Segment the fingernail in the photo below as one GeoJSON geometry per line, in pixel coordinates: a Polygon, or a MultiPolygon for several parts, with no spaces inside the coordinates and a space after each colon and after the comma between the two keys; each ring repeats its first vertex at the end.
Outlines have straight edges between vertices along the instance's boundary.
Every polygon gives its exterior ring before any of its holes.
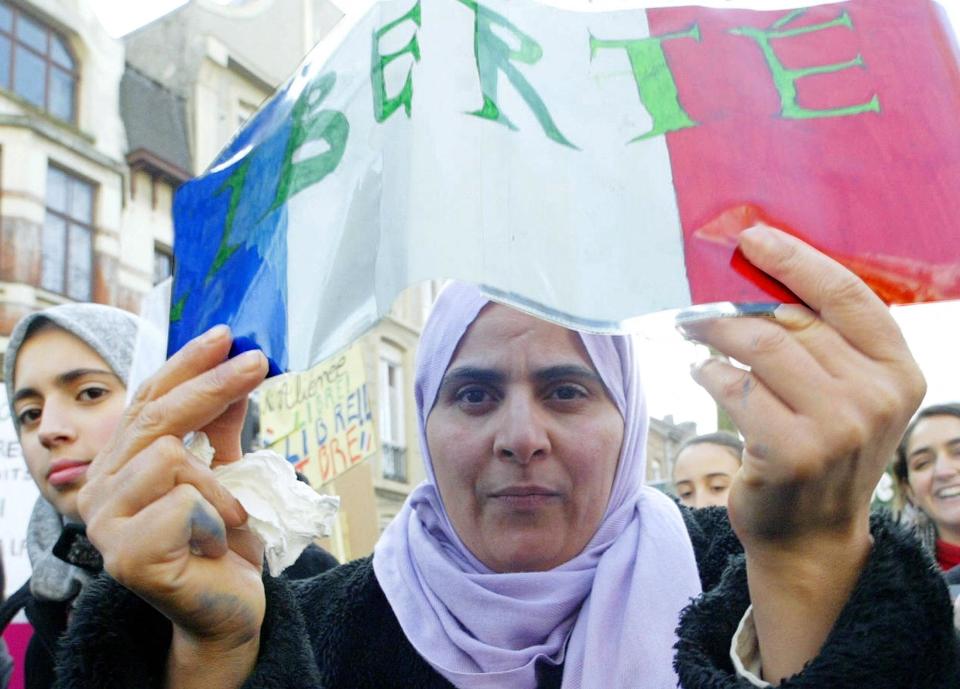
{"type": "Polygon", "coordinates": [[[805,306],[798,304],[788,304],[779,304],[774,313],[774,317],[777,322],[789,329],[797,330],[806,328],[814,324],[817,320],[817,315],[811,310],[805,306]]]}
{"type": "Polygon", "coordinates": [[[232,359],[232,363],[238,372],[247,373],[261,369],[263,356],[259,350],[254,349],[241,353],[232,359]]]}
{"type": "Polygon", "coordinates": [[[236,515],[238,519],[238,525],[242,525],[246,523],[248,519],[248,514],[243,506],[239,500],[235,500],[234,508],[236,515]]]}
{"type": "Polygon", "coordinates": [[[703,321],[691,321],[693,322],[677,323],[675,325],[676,329],[684,339],[699,344],[703,335],[702,331],[704,327],[703,321]]]}
{"type": "Polygon", "coordinates": [[[227,334],[229,334],[229,327],[224,324],[218,324],[208,330],[200,336],[198,340],[200,344],[206,346],[222,338],[227,334]]]}
{"type": "Polygon", "coordinates": [[[741,241],[745,239],[751,243],[762,246],[767,249],[772,249],[779,245],[780,241],[779,233],[775,231],[770,227],[764,224],[757,224],[747,229],[740,233],[739,238],[741,241]]]}

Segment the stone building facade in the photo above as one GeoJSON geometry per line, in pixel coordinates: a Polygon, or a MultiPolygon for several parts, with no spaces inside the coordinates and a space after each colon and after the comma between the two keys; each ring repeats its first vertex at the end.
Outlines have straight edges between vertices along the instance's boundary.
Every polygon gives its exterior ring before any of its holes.
{"type": "Polygon", "coordinates": [[[651,418],[647,444],[647,465],[646,480],[648,484],[654,485],[668,492],[672,492],[672,474],[673,464],[676,454],[683,442],[697,434],[696,424],[692,422],[675,423],[672,416],[668,416],[663,419],[651,418]]]}
{"type": "Polygon", "coordinates": [[[124,130],[116,104],[124,65],[123,46],[106,33],[84,0],[35,0],[14,4],[0,0],[0,350],[16,320],[32,310],[69,300],[92,300],[136,309],[139,294],[151,286],[149,274],[124,259],[123,219],[127,177],[124,130]]]}

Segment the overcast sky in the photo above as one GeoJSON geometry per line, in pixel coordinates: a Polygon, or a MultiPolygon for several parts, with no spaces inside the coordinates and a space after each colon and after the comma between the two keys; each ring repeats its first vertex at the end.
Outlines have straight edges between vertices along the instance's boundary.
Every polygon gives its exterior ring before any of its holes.
{"type": "MultiPolygon", "coordinates": [[[[643,369],[650,413],[661,418],[671,413],[677,421],[695,420],[701,433],[715,429],[715,410],[710,399],[689,377],[689,364],[706,356],[706,350],[687,343],[673,330],[670,316],[660,315],[650,318],[645,331],[638,339],[641,350],[641,361],[657,362],[643,369]]],[[[927,404],[960,399],[960,365],[956,362],[960,351],[960,301],[941,304],[906,307],[893,310],[928,381],[927,404]]],[[[95,10],[110,34],[120,36],[184,4],[184,0],[92,0],[95,10]]],[[[679,0],[663,0],[659,5],[709,4],[748,6],[766,9],[817,4],[808,0],[765,0],[761,2],[714,0],[687,1],[679,0]]],[[[955,26],[960,25],[960,0],[941,0],[955,26]]],[[[367,5],[370,0],[334,0],[344,11],[367,5]]],[[[596,0],[593,5],[621,6],[630,4],[630,0],[596,0]]],[[[572,6],[583,0],[551,0],[556,4],[572,6]]]]}

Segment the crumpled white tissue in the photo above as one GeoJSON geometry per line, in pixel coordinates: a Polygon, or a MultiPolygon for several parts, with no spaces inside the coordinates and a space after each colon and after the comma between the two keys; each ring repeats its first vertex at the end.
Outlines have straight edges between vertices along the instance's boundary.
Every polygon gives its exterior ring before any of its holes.
{"type": "MultiPolygon", "coordinates": [[[[305,548],[318,536],[328,536],[340,504],[340,497],[321,495],[297,478],[293,466],[284,458],[269,449],[246,454],[238,461],[216,467],[213,472],[217,479],[241,504],[249,516],[248,525],[264,544],[268,568],[271,576],[277,576],[296,561],[305,548]]],[[[190,452],[210,466],[215,452],[205,433],[196,432],[186,445],[190,452]]]]}

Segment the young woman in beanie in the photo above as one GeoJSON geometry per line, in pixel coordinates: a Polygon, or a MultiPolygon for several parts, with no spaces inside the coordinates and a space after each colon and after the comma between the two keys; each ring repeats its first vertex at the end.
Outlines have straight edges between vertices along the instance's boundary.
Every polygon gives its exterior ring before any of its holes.
{"type": "Polygon", "coordinates": [[[4,377],[11,414],[29,471],[40,492],[28,525],[27,546],[32,568],[31,579],[4,604],[0,621],[4,628],[21,608],[34,628],[25,661],[25,677],[27,689],[51,687],[54,679],[54,659],[76,598],[102,567],[101,557],[85,537],[77,507],[77,495],[86,478],[87,467],[115,430],[124,409],[126,386],[138,329],[138,318],[124,310],[97,304],[64,304],[25,316],[13,330],[5,356],[4,377]]]}
{"type": "MultiPolygon", "coordinates": [[[[44,689],[53,685],[56,654],[78,595],[103,568],[102,557],[88,539],[77,506],[77,496],[86,481],[88,467],[113,434],[124,411],[128,380],[140,319],[126,311],[101,304],[81,303],[56,306],[24,317],[13,330],[5,356],[4,375],[11,414],[30,474],[41,492],[28,525],[27,545],[32,567],[31,579],[0,608],[0,632],[22,608],[34,628],[25,663],[26,689],[44,689]]],[[[288,579],[312,576],[339,564],[335,557],[312,544],[283,575],[288,579]]]]}

